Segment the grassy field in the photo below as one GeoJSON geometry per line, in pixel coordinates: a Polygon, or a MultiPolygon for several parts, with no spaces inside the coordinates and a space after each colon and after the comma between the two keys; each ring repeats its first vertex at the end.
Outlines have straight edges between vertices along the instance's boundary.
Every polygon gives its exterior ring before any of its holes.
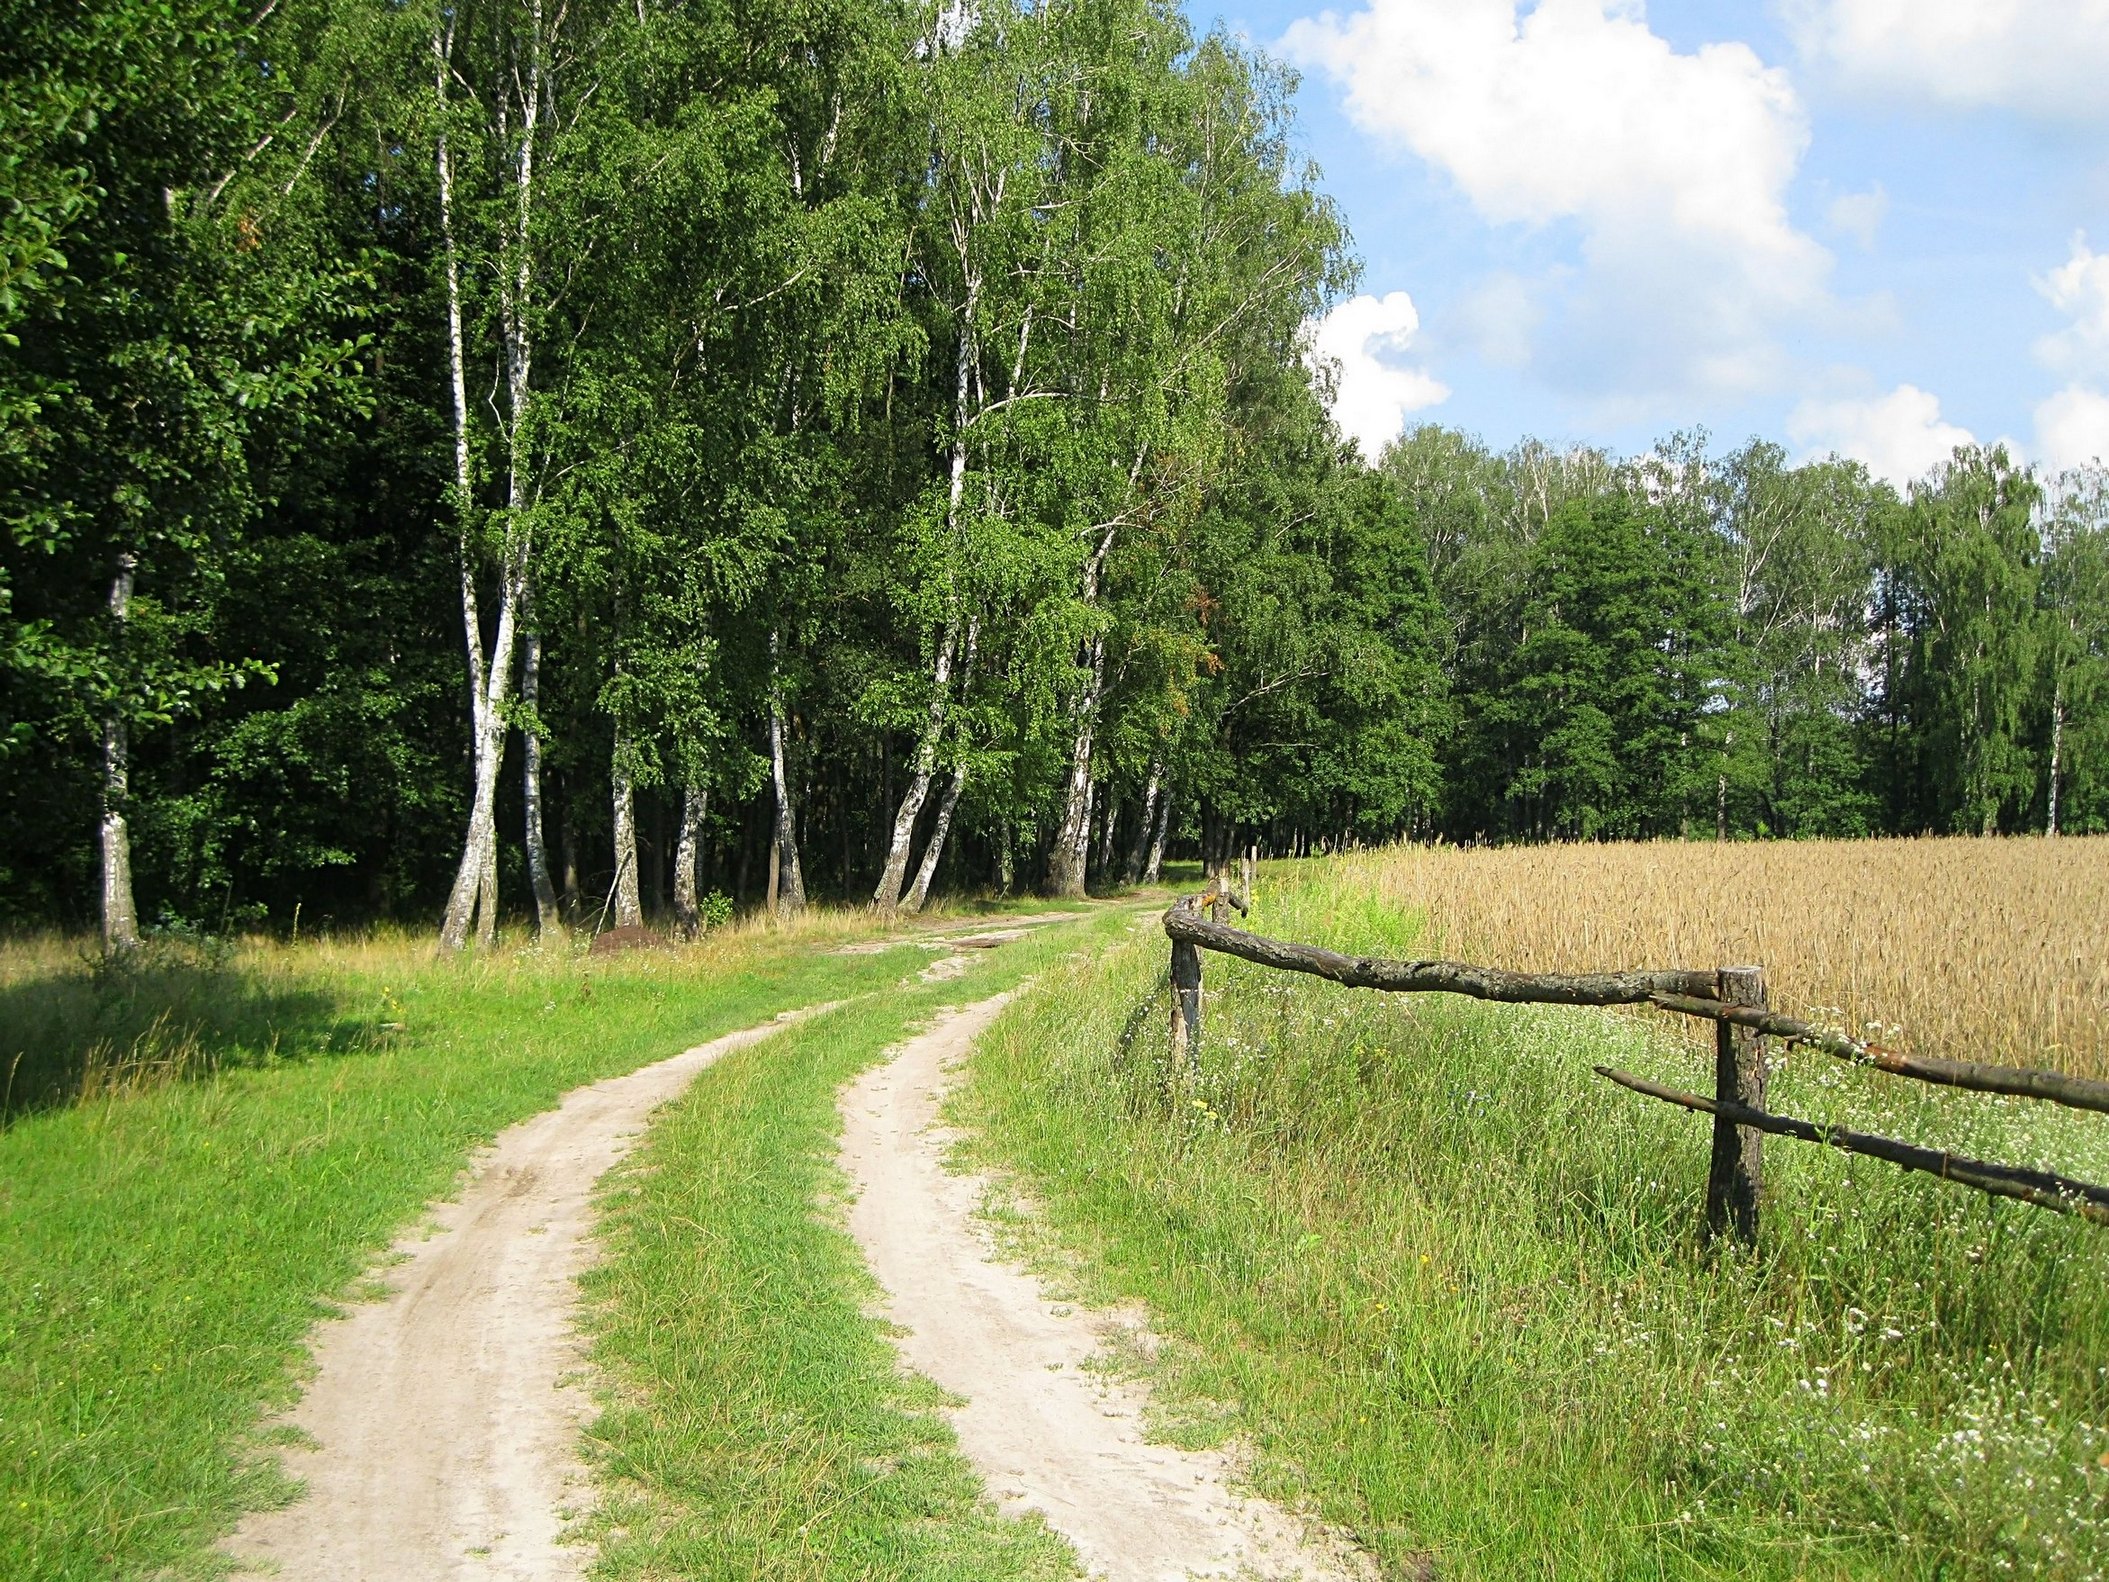
{"type": "Polygon", "coordinates": [[[836,1165],[838,1088],[938,1007],[981,999],[1035,972],[1056,975],[1071,952],[1095,953],[1135,924],[1133,912],[1106,912],[1084,926],[1062,928],[977,959],[964,977],[851,1004],[715,1065],[657,1121],[646,1143],[609,1183],[607,1259],[588,1279],[597,1349],[610,1404],[592,1432],[607,1501],[593,1525],[602,1547],[596,1576],[630,1582],[669,1578],[834,1582],[884,1578],[910,1582],[1037,1582],[1076,1574],[1072,1553],[1042,1527],[999,1517],[938,1416],[935,1387],[903,1376],[869,1308],[877,1289],[833,1210],[844,1184],[836,1165]]]}
{"type": "Polygon", "coordinates": [[[1565,971],[1658,966],[1764,965],[1774,1008],[1854,1032],[1920,1052],[2109,1075],[2109,837],[1566,845],[1471,850],[1409,846],[1356,856],[1350,867],[1370,892],[1439,926],[1444,951],[1526,970],[1565,971]]]}
{"type": "MultiPolygon", "coordinates": [[[[1210,1030],[1198,1080],[1165,1069],[1165,942],[1153,933],[1054,974],[978,1048],[958,1116],[1038,1207],[1031,1234],[1089,1295],[1148,1301],[1168,1344],[1155,1362],[1169,1433],[1248,1440],[1262,1487],[1309,1503],[1359,1535],[1399,1577],[1485,1578],[2101,1578],[2109,1568],[2109,1232],[1800,1143],[1769,1144],[1765,1241],[1756,1257],[1707,1256],[1697,1243],[1708,1123],[1611,1087],[1588,1072],[1600,1060],[1690,1087],[1705,1085],[1696,1052],[1660,1019],[1355,993],[1209,956],[1210,1030]]],[[[1664,936],[1636,918],[1645,854],[1624,850],[1385,854],[1267,873],[1254,928],[1379,954],[1427,954],[1440,945],[1527,947],[1533,966],[1701,963],[1755,955],[1820,996],[1786,941],[1838,937],[1817,914],[1854,872],[1831,860],[1734,847],[1737,862],[1774,878],[1799,861],[1805,888],[1774,903],[1766,934],[1664,936]],[[1577,912],[1612,919],[1592,937],[1577,912]]],[[[2058,948],[2097,949],[2100,915],[2062,916],[2063,897],[2098,881],[2024,864],[2101,864],[2100,847],[1961,844],[1870,852],[1893,870],[1916,848],[1945,883],[1916,924],[1901,903],[1872,913],[1918,942],[1925,965],[1868,982],[1942,981],[2024,1015],[2022,999],[1986,977],[2027,954],[1988,933],[2025,908],[2058,948]],[[1973,851],[2010,864],[1971,888],[1961,861],[1973,851]]],[[[2109,1180],[2109,1127],[2101,1118],[1865,1076],[1817,1054],[1794,1053],[1773,1081],[1784,1111],[2109,1180]]],[[[1665,894],[1691,883],[1684,847],[1655,849],[1665,894]]]]}
{"type": "Polygon", "coordinates": [[[867,918],[822,915],[795,933],[748,929],[675,951],[583,959],[567,951],[439,962],[422,936],[298,946],[158,940],[124,969],[104,969],[77,945],[33,940],[0,949],[0,1060],[14,1069],[13,1114],[0,1140],[0,1577],[73,1581],[209,1571],[205,1548],[243,1508],[282,1496],[255,1434],[262,1413],[295,1392],[305,1332],[427,1200],[447,1192],[471,1150],[506,1125],[552,1105],[563,1092],[793,1006],[891,987],[925,958],[920,951],[844,956],[825,947],[874,928],[867,918]]]}

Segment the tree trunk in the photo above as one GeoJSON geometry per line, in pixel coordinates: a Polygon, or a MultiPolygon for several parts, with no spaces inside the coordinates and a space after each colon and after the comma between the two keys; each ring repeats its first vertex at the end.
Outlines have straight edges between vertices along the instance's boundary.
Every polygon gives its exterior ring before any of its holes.
{"type": "Polygon", "coordinates": [[[627,738],[618,731],[611,763],[612,806],[616,870],[613,889],[613,925],[618,928],[641,926],[643,920],[640,902],[633,784],[627,762],[627,738]]]}
{"type": "MultiPolygon", "coordinates": [[[[524,409],[528,396],[532,355],[527,298],[532,282],[529,226],[535,177],[534,152],[544,90],[542,18],[536,10],[527,79],[521,90],[521,139],[514,176],[517,200],[514,271],[500,280],[508,401],[508,515],[501,569],[499,611],[488,663],[484,655],[471,524],[472,484],[469,455],[459,255],[453,209],[453,168],[450,143],[442,129],[436,151],[447,302],[449,370],[453,408],[456,507],[459,520],[464,629],[469,661],[474,785],[463,851],[442,924],[442,948],[464,949],[472,924],[485,944],[495,939],[496,890],[495,800],[505,741],[504,707],[510,696],[518,614],[528,589],[529,547],[521,519],[529,498],[524,409]]],[[[451,71],[452,25],[434,36],[436,88],[443,126],[451,71]]]]}
{"type": "Polygon", "coordinates": [[[957,762],[937,812],[935,825],[928,839],[919,868],[905,905],[907,912],[918,913],[926,903],[961,793],[968,776],[968,765],[964,758],[957,762]]]}
{"type": "Polygon", "coordinates": [[[1092,794],[1091,772],[1099,689],[1103,678],[1104,639],[1095,637],[1089,645],[1087,690],[1080,707],[1064,801],[1064,812],[1048,857],[1046,891],[1051,896],[1074,897],[1084,895],[1092,794]]]}
{"type": "Polygon", "coordinates": [[[1123,882],[1132,887],[1139,881],[1150,844],[1161,791],[1162,765],[1153,762],[1147,784],[1145,796],[1123,872],[1123,882]]]}
{"type": "MultiPolygon", "coordinates": [[[[770,723],[772,774],[775,797],[772,880],[772,908],[785,917],[805,910],[806,902],[786,770],[784,709],[780,690],[772,688],[770,723]]],[[[772,636],[772,650],[777,646],[772,636]]]]}
{"type": "Polygon", "coordinates": [[[884,912],[897,909],[905,879],[915,825],[928,794],[949,697],[951,670],[958,637],[956,618],[948,623],[939,645],[933,672],[931,698],[918,743],[910,779],[897,810],[886,860],[872,898],[874,907],[884,912]]]}
{"type": "Polygon", "coordinates": [[[1008,897],[1012,892],[1016,882],[1013,828],[1009,820],[1005,818],[999,825],[997,836],[997,877],[999,894],[1008,897]]]}
{"type": "Polygon", "coordinates": [[[1120,804],[1116,783],[1109,777],[1105,783],[1105,792],[1096,865],[1103,879],[1110,880],[1115,834],[1120,804]]]}
{"type": "Polygon", "coordinates": [[[698,898],[698,871],[701,829],[707,808],[707,794],[702,788],[691,785],[684,788],[682,809],[676,846],[673,885],[673,911],[677,927],[683,937],[693,939],[702,932],[698,898]]]}
{"type": "Polygon", "coordinates": [[[560,822],[562,865],[562,914],[567,925],[576,926],[582,915],[583,901],[581,889],[577,826],[571,790],[567,782],[563,816],[560,822]]]}
{"type": "Polygon", "coordinates": [[[1170,783],[1165,783],[1158,801],[1155,828],[1152,834],[1148,857],[1143,877],[1145,883],[1153,885],[1160,881],[1167,843],[1172,790],[1170,783]]]}
{"type": "MultiPolygon", "coordinates": [[[[120,700],[113,696],[103,721],[103,769],[100,816],[102,942],[107,955],[131,949],[139,943],[126,807],[129,793],[129,735],[120,700]]],[[[120,692],[126,679],[130,603],[136,574],[136,557],[127,550],[118,556],[108,599],[114,657],[120,692]]]]}
{"type": "Polygon", "coordinates": [[[523,782],[525,856],[535,903],[538,935],[563,938],[564,926],[552,880],[546,843],[543,806],[540,721],[535,713],[538,701],[541,642],[538,632],[531,631],[524,637],[520,687],[525,716],[523,730],[524,777],[523,782]]]}
{"type": "MultiPolygon", "coordinates": [[[[1062,818],[1048,857],[1046,892],[1055,896],[1083,896],[1090,826],[1092,781],[1091,770],[1097,717],[1104,686],[1106,642],[1103,631],[1089,638],[1083,655],[1086,684],[1078,705],[1074,742],[1062,818]]],[[[1117,534],[1118,520],[1103,525],[1100,540],[1083,568],[1081,602],[1087,610],[1096,607],[1102,571],[1117,534]]],[[[1135,471],[1139,474],[1143,457],[1139,454],[1135,471]]]]}
{"type": "Polygon", "coordinates": [[[2055,679],[2052,709],[2053,729],[2048,768],[2048,785],[2046,833],[2051,837],[2059,834],[2059,780],[2065,712],[2062,697],[2062,673],[2055,679]]]}

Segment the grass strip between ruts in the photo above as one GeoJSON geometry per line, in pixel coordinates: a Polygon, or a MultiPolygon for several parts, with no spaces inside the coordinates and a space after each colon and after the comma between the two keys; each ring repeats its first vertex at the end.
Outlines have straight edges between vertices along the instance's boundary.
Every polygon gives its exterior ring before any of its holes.
{"type": "Polygon", "coordinates": [[[939,1010],[999,993],[1083,945],[1102,945],[1135,923],[1133,913],[1106,912],[1085,925],[1059,927],[976,958],[961,977],[855,1001],[720,1061],[657,1117],[648,1138],[606,1182],[603,1261],[586,1277],[590,1330],[609,1403],[589,1436],[604,1492],[588,1528],[600,1542],[597,1578],[891,1579],[962,1582],[1073,1577],[1069,1548],[1039,1523],[1003,1519],[956,1447],[936,1386],[902,1372],[871,1307],[878,1290],[840,1220],[839,1088],[939,1010]]]}

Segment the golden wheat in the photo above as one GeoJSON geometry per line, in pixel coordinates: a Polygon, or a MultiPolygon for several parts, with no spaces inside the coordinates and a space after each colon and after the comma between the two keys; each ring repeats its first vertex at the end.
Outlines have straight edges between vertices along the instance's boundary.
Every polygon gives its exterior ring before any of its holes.
{"type": "Polygon", "coordinates": [[[2109,837],[1957,838],[1744,844],[1635,843],[1478,849],[1401,847],[1349,858],[1387,900],[1426,911],[1446,953],[1523,970],[1557,971],[1754,964],[1765,967],[1772,1006],[1913,1051],[2109,1075],[2109,837]]]}

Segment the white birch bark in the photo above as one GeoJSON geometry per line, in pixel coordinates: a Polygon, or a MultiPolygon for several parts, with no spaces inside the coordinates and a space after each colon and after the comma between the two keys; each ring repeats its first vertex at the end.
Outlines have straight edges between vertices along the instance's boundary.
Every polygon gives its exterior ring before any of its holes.
{"type": "Polygon", "coordinates": [[[1123,875],[1124,883],[1132,887],[1139,881],[1151,839],[1162,783],[1162,765],[1153,762],[1147,783],[1143,806],[1137,822],[1134,838],[1127,856],[1123,875]]]}
{"type": "MultiPolygon", "coordinates": [[[[103,948],[108,955],[137,947],[139,940],[126,808],[129,794],[129,733],[120,702],[113,698],[105,715],[102,734],[103,768],[100,802],[101,915],[103,948]]],[[[136,557],[129,550],[119,554],[108,597],[114,659],[120,685],[125,677],[130,604],[136,575],[136,557]]]]}
{"type": "Polygon", "coordinates": [[[535,712],[538,704],[541,645],[539,633],[531,631],[524,637],[520,689],[528,720],[523,731],[524,766],[523,783],[525,855],[536,909],[538,935],[562,940],[565,932],[548,858],[542,796],[540,724],[535,712]]]}
{"type": "Polygon", "coordinates": [[[707,808],[707,791],[691,784],[685,788],[676,846],[673,891],[673,910],[679,932],[686,938],[694,938],[702,932],[698,897],[698,872],[701,831],[707,808]]]}
{"type": "Polygon", "coordinates": [[[502,138],[510,120],[508,92],[518,93],[519,135],[514,169],[515,207],[510,266],[500,272],[500,303],[507,386],[508,509],[495,631],[486,660],[476,589],[475,548],[470,523],[470,476],[458,236],[454,215],[454,168],[445,129],[451,62],[452,24],[435,35],[436,83],[441,119],[437,159],[447,294],[450,376],[454,410],[457,508],[461,514],[463,607],[471,689],[473,791],[468,829],[441,930],[441,946],[458,950],[465,946],[472,923],[485,945],[494,941],[497,905],[495,803],[505,744],[505,706],[511,698],[519,612],[528,591],[530,547],[525,511],[530,502],[532,464],[524,418],[530,390],[533,351],[529,316],[533,271],[532,229],[538,136],[547,92],[543,7],[532,4],[528,69],[524,81],[515,75],[492,96],[502,138]]]}
{"type": "Polygon", "coordinates": [[[618,730],[611,762],[611,796],[616,870],[612,894],[613,926],[620,928],[641,926],[643,921],[640,900],[633,783],[627,764],[629,749],[628,739],[618,730]]]}
{"type": "MultiPolygon", "coordinates": [[[[1103,690],[1106,649],[1105,635],[1100,631],[1087,640],[1084,655],[1085,686],[1078,702],[1075,732],[1064,799],[1064,811],[1048,860],[1047,891],[1050,895],[1070,897],[1084,895],[1092,796],[1092,762],[1099,707],[1103,690]]],[[[1118,522],[1105,524],[1099,542],[1084,568],[1081,598],[1086,610],[1096,608],[1102,571],[1118,530],[1118,522]]]]}
{"type": "MultiPolygon", "coordinates": [[[[969,771],[963,741],[958,744],[959,754],[938,811],[905,906],[909,913],[918,913],[926,903],[969,771]]],[[[971,680],[978,638],[979,621],[969,622],[959,690],[964,698],[971,680]]]]}
{"type": "Polygon", "coordinates": [[[1172,791],[1170,784],[1165,783],[1158,802],[1156,821],[1143,878],[1144,883],[1155,885],[1160,879],[1167,841],[1172,791]]]}
{"type": "Polygon", "coordinates": [[[919,737],[908,784],[896,813],[886,862],[873,895],[873,906],[883,912],[897,909],[905,879],[915,824],[928,794],[949,698],[951,672],[957,638],[957,624],[949,621],[940,641],[933,670],[931,699],[919,737]]]}

